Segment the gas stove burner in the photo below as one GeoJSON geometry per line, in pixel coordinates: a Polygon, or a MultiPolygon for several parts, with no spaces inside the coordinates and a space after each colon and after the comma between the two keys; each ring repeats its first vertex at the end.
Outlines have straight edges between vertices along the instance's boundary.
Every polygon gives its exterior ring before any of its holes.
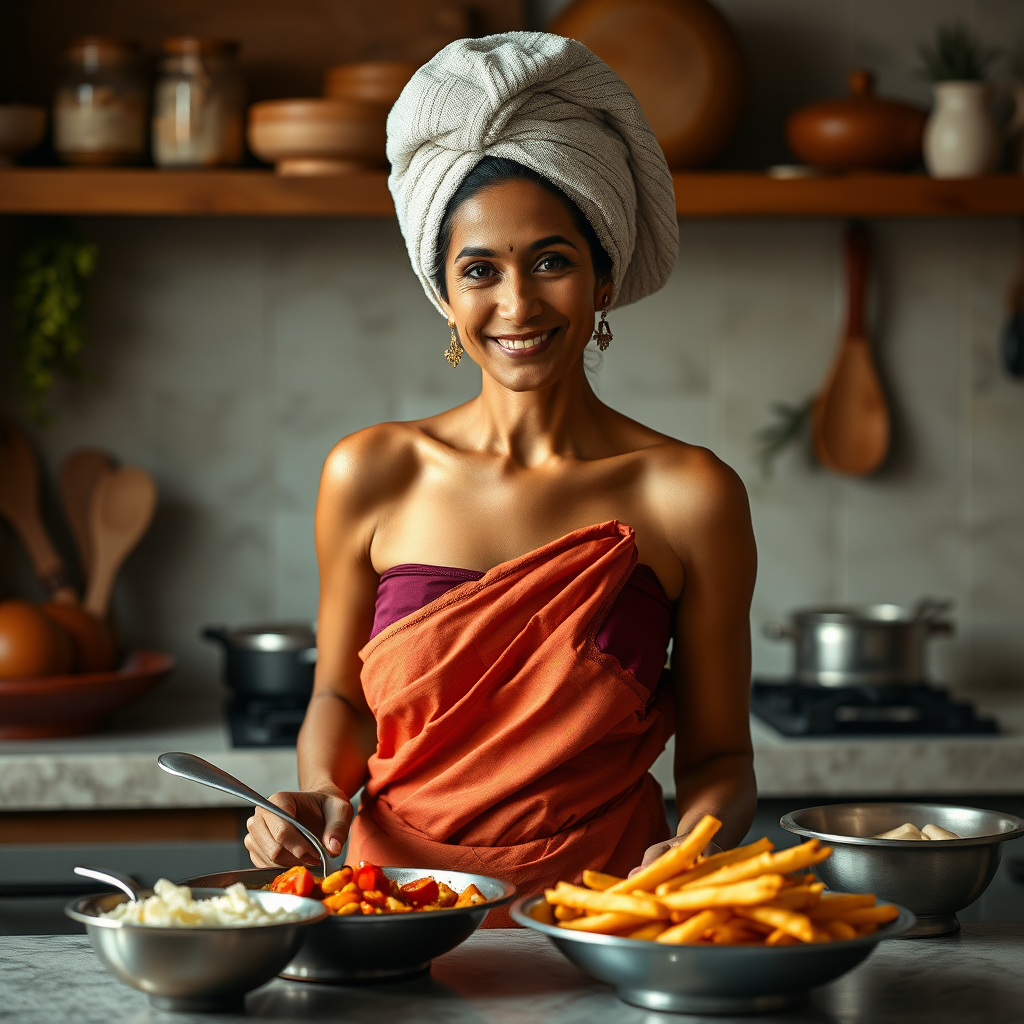
{"type": "Polygon", "coordinates": [[[284,700],[256,700],[229,703],[227,710],[232,746],[238,748],[267,747],[286,748],[295,746],[299,730],[305,714],[306,706],[284,698],[284,700]]]}
{"type": "Polygon", "coordinates": [[[999,731],[997,722],[992,718],[978,715],[971,703],[953,699],[946,690],[928,685],[869,687],[814,687],[791,682],[755,679],[752,686],[751,711],[786,736],[873,735],[887,734],[950,735],[992,734],[999,731]]]}

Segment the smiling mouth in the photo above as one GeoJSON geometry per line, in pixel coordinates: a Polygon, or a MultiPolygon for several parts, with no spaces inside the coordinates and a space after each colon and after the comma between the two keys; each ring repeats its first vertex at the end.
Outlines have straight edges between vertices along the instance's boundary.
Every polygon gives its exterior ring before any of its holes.
{"type": "Polygon", "coordinates": [[[493,337],[493,341],[506,353],[518,355],[525,355],[537,350],[546,344],[558,329],[554,328],[532,336],[515,338],[509,337],[493,337]]]}

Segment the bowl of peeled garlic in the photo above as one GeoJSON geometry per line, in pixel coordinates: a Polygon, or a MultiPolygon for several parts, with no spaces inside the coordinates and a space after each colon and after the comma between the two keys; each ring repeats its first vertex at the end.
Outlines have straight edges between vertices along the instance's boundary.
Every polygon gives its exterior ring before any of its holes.
{"type": "Polygon", "coordinates": [[[817,877],[833,891],[874,892],[882,900],[897,903],[913,911],[919,922],[906,938],[939,935],[960,929],[957,912],[975,901],[988,887],[998,868],[1004,842],[1024,836],[1024,820],[1010,814],[971,807],[935,804],[882,802],[826,805],[797,810],[782,817],[780,824],[785,829],[806,839],[816,838],[833,848],[832,856],[814,868],[817,877]]]}

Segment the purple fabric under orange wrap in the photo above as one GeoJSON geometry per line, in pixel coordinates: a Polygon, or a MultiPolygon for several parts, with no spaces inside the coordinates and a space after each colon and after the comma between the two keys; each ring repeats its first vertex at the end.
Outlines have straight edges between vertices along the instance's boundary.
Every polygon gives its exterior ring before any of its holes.
{"type": "MultiPolygon", "coordinates": [[[[661,791],[648,771],[673,731],[670,694],[653,694],[595,644],[595,636],[637,559],[633,531],[612,521],[577,531],[463,584],[379,633],[361,650],[363,688],[378,725],[378,750],[369,760],[370,775],[352,832],[348,860],[472,871],[510,879],[527,895],[562,879],[578,881],[585,867],[622,874],[638,864],[646,847],[668,837],[661,791]]],[[[486,922],[492,926],[510,923],[506,912],[494,912],[486,922]]]]}

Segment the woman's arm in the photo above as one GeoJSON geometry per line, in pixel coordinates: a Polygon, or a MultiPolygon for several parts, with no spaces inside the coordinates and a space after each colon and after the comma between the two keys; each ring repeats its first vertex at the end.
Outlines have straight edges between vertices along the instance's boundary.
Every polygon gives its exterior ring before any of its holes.
{"type": "MultiPolygon", "coordinates": [[[[678,512],[667,526],[685,570],[684,588],[677,605],[672,657],[670,666],[676,701],[675,778],[679,824],[677,835],[685,834],[706,814],[712,814],[724,823],[714,842],[725,849],[737,845],[748,831],[757,804],[749,723],[749,698],[751,662],[749,612],[756,572],[756,552],[746,492],[737,475],[709,452],[691,448],[684,485],[678,476],[674,502],[665,506],[678,512]]],[[[644,862],[654,859],[663,847],[650,848],[644,862]]]]}
{"type": "MultiPolygon", "coordinates": [[[[300,733],[297,746],[300,793],[277,793],[269,798],[321,836],[332,854],[338,855],[346,839],[353,812],[348,798],[364,784],[368,759],[376,748],[376,723],[362,693],[358,652],[370,636],[378,578],[369,558],[378,493],[375,467],[366,465],[374,443],[363,435],[379,433],[380,428],[346,438],[331,452],[322,474],[316,513],[315,532],[320,581],[317,633],[318,656],[313,693],[300,733]]],[[[298,863],[319,863],[319,858],[299,832],[277,817],[257,808],[249,823],[245,844],[256,866],[288,866],[298,863]]]]}

